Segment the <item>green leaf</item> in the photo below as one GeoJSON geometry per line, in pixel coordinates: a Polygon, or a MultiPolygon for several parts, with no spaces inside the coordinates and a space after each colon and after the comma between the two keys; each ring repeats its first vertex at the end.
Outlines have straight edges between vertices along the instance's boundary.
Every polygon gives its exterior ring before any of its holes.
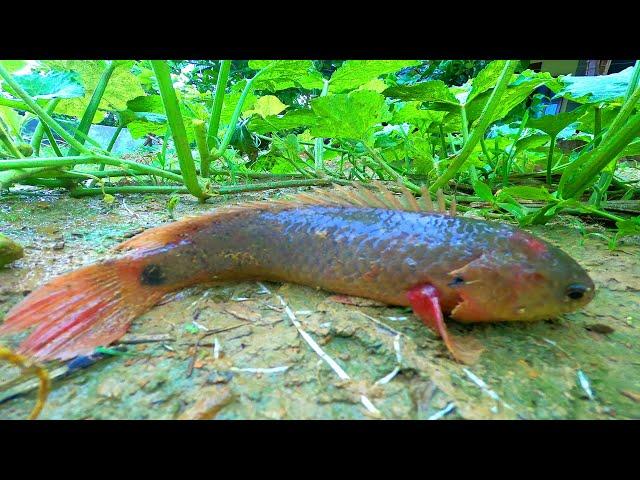
{"type": "Polygon", "coordinates": [[[478,197],[485,201],[493,204],[495,200],[491,188],[487,184],[479,180],[473,182],[473,187],[474,191],[478,197]]]}
{"type": "Polygon", "coordinates": [[[633,67],[630,67],[620,72],[608,75],[575,77],[571,76],[563,76],[558,79],[563,86],[554,98],[563,97],[579,103],[590,103],[613,102],[621,103],[624,99],[632,74],[633,67]]]}
{"type": "Polygon", "coordinates": [[[275,96],[271,95],[267,95],[259,98],[256,102],[252,110],[248,110],[244,113],[249,114],[253,113],[257,114],[263,118],[273,115],[278,115],[289,106],[283,103],[275,96]]]}
{"type": "Polygon", "coordinates": [[[410,123],[416,123],[421,121],[437,123],[441,123],[447,113],[442,111],[430,110],[422,109],[418,108],[421,102],[405,102],[407,103],[397,104],[391,120],[393,124],[410,123]]]}
{"type": "Polygon", "coordinates": [[[640,235],[640,217],[635,217],[634,219],[617,221],[616,224],[619,230],[617,234],[620,237],[627,236],[640,235]]]}
{"type": "MultiPolygon", "coordinates": [[[[551,81],[544,77],[531,76],[529,77],[521,77],[508,86],[504,93],[498,106],[495,111],[491,122],[497,121],[503,118],[514,108],[521,103],[537,88],[551,81]]],[[[466,103],[466,110],[468,121],[473,122],[479,118],[485,105],[492,93],[493,88],[478,95],[466,103]]],[[[454,115],[459,118],[458,112],[451,112],[447,118],[447,122],[452,115],[454,115]]]]}
{"type": "Polygon", "coordinates": [[[37,73],[31,74],[14,76],[14,80],[34,99],[45,99],[62,98],[67,99],[81,97],[85,94],[79,75],[74,72],[58,72],[52,71],[42,75],[37,73]]]}
{"type": "Polygon", "coordinates": [[[392,73],[407,67],[419,65],[421,61],[409,60],[347,60],[332,74],[329,86],[329,92],[334,93],[341,93],[346,91],[355,89],[385,74],[392,73]]]}
{"type": "Polygon", "coordinates": [[[4,68],[10,73],[18,71],[25,67],[27,64],[27,60],[0,60],[0,64],[4,68]]]}
{"type": "Polygon", "coordinates": [[[140,96],[128,101],[127,102],[127,109],[136,112],[148,112],[159,113],[164,114],[164,108],[161,97],[160,95],[147,95],[143,96],[140,96]]]}
{"type": "Polygon", "coordinates": [[[384,98],[381,94],[368,90],[352,91],[348,94],[338,94],[315,98],[311,102],[312,109],[318,117],[317,124],[311,127],[311,133],[318,137],[335,137],[362,141],[372,143],[376,125],[388,119],[390,115],[384,98]]]}
{"type": "Polygon", "coordinates": [[[629,144],[623,151],[621,156],[636,156],[640,155],[640,139],[629,144]]]}
{"type": "Polygon", "coordinates": [[[564,128],[578,120],[584,113],[585,109],[581,107],[569,112],[564,112],[553,115],[546,115],[539,118],[530,118],[527,124],[527,128],[534,128],[542,131],[552,137],[556,137],[564,128]]]}
{"type": "Polygon", "coordinates": [[[472,82],[472,87],[465,103],[470,101],[478,95],[495,86],[500,75],[506,63],[506,60],[494,60],[488,64],[485,68],[481,70],[472,82]]]}
{"type": "Polygon", "coordinates": [[[282,116],[269,116],[263,119],[259,117],[254,117],[249,121],[248,128],[252,132],[260,134],[264,134],[276,131],[284,131],[300,127],[308,127],[314,125],[317,121],[317,117],[314,112],[308,109],[289,110],[282,116]]]}
{"type": "Polygon", "coordinates": [[[519,220],[524,218],[528,213],[526,208],[519,204],[505,203],[497,203],[498,206],[512,214],[515,218],[519,220]]]}
{"type": "Polygon", "coordinates": [[[387,89],[383,92],[385,96],[395,98],[406,101],[439,102],[456,106],[461,104],[444,82],[440,80],[431,80],[410,85],[391,87],[387,89]]]}
{"type": "MultiPolygon", "coordinates": [[[[105,62],[96,60],[52,60],[42,62],[54,70],[75,72],[79,75],[85,90],[84,96],[80,98],[63,99],[56,109],[56,113],[69,115],[80,118],[83,114],[100,79],[105,68],[105,62]]],[[[99,110],[93,120],[94,124],[104,117],[105,111],[122,110],[126,109],[128,101],[145,94],[137,77],[127,68],[128,62],[120,65],[113,72],[99,106],[99,110]]]]}
{"type": "Polygon", "coordinates": [[[323,87],[322,75],[315,69],[312,60],[277,60],[273,61],[263,60],[258,61],[253,60],[248,63],[250,68],[258,70],[268,67],[256,80],[254,84],[256,90],[266,90],[274,92],[290,88],[298,87],[308,89],[319,89],[323,87]]]}
{"type": "Polygon", "coordinates": [[[535,134],[525,137],[521,138],[517,140],[515,145],[516,149],[520,151],[527,150],[533,150],[537,148],[541,147],[546,144],[550,141],[549,135],[545,134],[535,134]]]}
{"type": "Polygon", "coordinates": [[[519,186],[513,187],[505,187],[501,192],[512,197],[524,199],[529,200],[537,200],[548,201],[555,200],[545,187],[519,186]]]}

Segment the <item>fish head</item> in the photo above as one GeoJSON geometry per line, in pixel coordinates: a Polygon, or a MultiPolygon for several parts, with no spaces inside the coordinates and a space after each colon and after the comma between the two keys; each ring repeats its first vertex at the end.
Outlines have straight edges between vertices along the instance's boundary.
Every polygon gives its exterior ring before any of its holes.
{"type": "Polygon", "coordinates": [[[465,322],[485,321],[538,320],[554,318],[561,314],[577,310],[590,302],[596,293],[594,283],[585,270],[570,256],[558,248],[523,231],[515,230],[495,243],[491,251],[486,251],[460,268],[449,272],[450,281],[448,285],[458,297],[458,302],[451,312],[452,318],[465,322]]]}

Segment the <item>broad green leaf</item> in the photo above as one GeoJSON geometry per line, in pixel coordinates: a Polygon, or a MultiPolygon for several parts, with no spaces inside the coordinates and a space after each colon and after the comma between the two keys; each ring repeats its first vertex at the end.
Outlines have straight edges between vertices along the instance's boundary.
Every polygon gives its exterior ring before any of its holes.
{"type": "Polygon", "coordinates": [[[130,110],[124,110],[119,112],[118,111],[119,123],[120,125],[125,126],[133,122],[148,122],[158,124],[166,124],[167,118],[165,114],[154,113],[150,112],[137,112],[130,110]]]}
{"type": "MultiPolygon", "coordinates": [[[[494,122],[503,118],[515,107],[521,103],[537,88],[547,83],[549,79],[542,77],[537,77],[533,76],[524,78],[509,85],[503,95],[491,121],[494,122]]],[[[486,103],[491,95],[493,88],[478,95],[468,102],[466,106],[467,117],[469,122],[473,122],[479,118],[486,103]]],[[[459,114],[453,111],[449,116],[456,115],[459,119],[459,114]]]]}
{"type": "Polygon", "coordinates": [[[545,187],[519,186],[514,187],[507,187],[502,189],[502,193],[509,195],[513,197],[518,198],[529,200],[538,200],[547,201],[555,199],[548,191],[545,187]]]}
{"type": "Polygon", "coordinates": [[[138,139],[143,137],[149,134],[154,134],[159,136],[163,136],[166,132],[167,128],[166,123],[157,123],[149,121],[138,120],[136,121],[132,121],[127,124],[127,128],[131,134],[134,139],[138,139]]]}
{"type": "Polygon", "coordinates": [[[61,98],[65,99],[82,97],[85,93],[79,75],[74,72],[61,72],[51,71],[43,75],[36,73],[31,74],[14,76],[14,80],[34,99],[46,99],[61,98]]]}
{"type": "Polygon", "coordinates": [[[407,101],[438,102],[453,105],[457,107],[461,104],[444,82],[440,80],[431,80],[410,85],[391,87],[387,89],[383,92],[385,96],[407,101]]]}
{"type": "Polygon", "coordinates": [[[564,128],[578,120],[584,113],[585,109],[581,107],[569,112],[564,112],[553,115],[546,115],[540,118],[530,119],[527,123],[527,128],[534,128],[542,131],[552,137],[556,137],[564,128]]]}
{"type": "Polygon", "coordinates": [[[563,97],[576,102],[581,103],[622,102],[629,84],[631,78],[633,67],[629,67],[623,71],[609,75],[593,76],[582,76],[578,77],[568,76],[563,76],[558,79],[563,86],[554,98],[563,97]]]}
{"type": "MultiPolygon", "coordinates": [[[[65,99],[61,101],[55,112],[80,118],[83,114],[100,79],[106,66],[105,61],[91,60],[54,60],[43,62],[55,71],[70,71],[78,73],[86,91],[82,98],[65,99]]],[[[126,63],[118,66],[112,74],[93,121],[95,123],[104,117],[105,111],[126,110],[128,101],[145,94],[137,77],[132,74],[126,63]]]]}
{"type": "Polygon", "coordinates": [[[640,140],[631,143],[623,150],[622,155],[623,156],[636,156],[640,155],[640,140]]]}
{"type": "Polygon", "coordinates": [[[160,95],[146,95],[144,96],[140,96],[128,101],[127,104],[127,109],[131,110],[135,112],[146,112],[159,113],[164,114],[164,108],[161,97],[160,95]]]}
{"type": "Polygon", "coordinates": [[[27,60],[0,60],[0,64],[4,68],[10,73],[18,71],[24,68],[27,64],[27,60]]]}
{"type": "Polygon", "coordinates": [[[249,121],[248,128],[252,133],[264,134],[276,131],[285,131],[295,128],[312,126],[316,123],[317,118],[313,111],[306,109],[290,110],[282,116],[270,116],[263,119],[259,117],[254,117],[249,121]]]}
{"type": "Polygon", "coordinates": [[[387,87],[386,83],[382,79],[375,78],[357,88],[360,90],[371,90],[380,93],[382,93],[387,87]]]}
{"type": "Polygon", "coordinates": [[[382,75],[395,72],[404,68],[419,65],[420,61],[404,60],[347,60],[332,74],[329,86],[329,92],[334,93],[340,93],[355,89],[382,75]]]}
{"type": "Polygon", "coordinates": [[[0,119],[6,124],[10,131],[9,133],[14,137],[19,138],[22,123],[26,118],[19,114],[15,109],[2,106],[0,106],[0,119]]]}
{"type": "Polygon", "coordinates": [[[521,151],[529,149],[532,150],[542,146],[548,143],[550,139],[549,135],[545,134],[534,134],[526,137],[520,138],[516,143],[516,148],[521,151]]]}
{"type": "MultiPolygon", "coordinates": [[[[595,116],[594,111],[595,105],[590,106],[592,107],[584,110],[582,115],[579,120],[581,132],[586,132],[591,134],[595,134],[595,116]]],[[[621,109],[618,107],[606,106],[605,108],[601,108],[601,128],[603,129],[608,127],[612,122],[621,109]]]]}
{"type": "Polygon", "coordinates": [[[506,60],[494,60],[488,64],[485,68],[481,70],[472,82],[472,87],[465,103],[470,101],[478,95],[495,86],[500,75],[506,63],[506,60]]]}
{"type": "Polygon", "coordinates": [[[277,115],[284,111],[288,106],[283,103],[275,96],[271,95],[267,95],[259,98],[254,105],[253,109],[245,112],[247,115],[253,113],[257,114],[263,118],[273,115],[277,115]]]}
{"type": "Polygon", "coordinates": [[[319,89],[323,87],[323,83],[321,74],[315,70],[312,60],[293,60],[257,61],[253,60],[249,62],[249,67],[258,70],[268,67],[256,80],[254,84],[256,90],[266,90],[274,92],[288,88],[299,87],[307,89],[319,89]]]}
{"type": "Polygon", "coordinates": [[[392,117],[392,123],[398,124],[403,123],[414,123],[422,121],[441,123],[447,113],[443,111],[429,110],[418,108],[421,102],[407,102],[402,104],[396,104],[396,108],[392,117]]]}
{"type": "Polygon", "coordinates": [[[333,137],[357,140],[370,143],[373,141],[373,135],[376,125],[388,119],[390,115],[384,98],[381,94],[367,90],[353,91],[348,94],[338,94],[315,98],[311,102],[312,109],[318,117],[317,124],[311,127],[311,133],[319,137],[333,137]]]}

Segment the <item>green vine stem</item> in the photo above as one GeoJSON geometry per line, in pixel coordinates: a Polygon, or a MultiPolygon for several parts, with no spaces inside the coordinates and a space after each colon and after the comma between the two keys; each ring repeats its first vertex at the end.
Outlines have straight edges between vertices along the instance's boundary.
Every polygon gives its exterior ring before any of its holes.
{"type": "MultiPolygon", "coordinates": [[[[324,138],[316,138],[314,144],[314,162],[316,171],[322,171],[324,163],[323,158],[324,138]]],[[[323,87],[320,96],[323,97],[327,95],[329,86],[329,81],[323,78],[323,87]]]]}
{"type": "MultiPolygon", "coordinates": [[[[45,130],[46,125],[40,120],[35,130],[30,143],[32,147],[34,152],[34,156],[39,156],[41,143],[45,130]]],[[[47,114],[51,115],[61,100],[58,98],[53,98],[47,105],[45,110],[47,114]]]]}
{"type": "Polygon", "coordinates": [[[22,158],[24,157],[14,144],[6,131],[3,126],[3,122],[0,122],[0,141],[5,147],[8,153],[17,158],[22,158]]]}
{"type": "Polygon", "coordinates": [[[212,111],[207,132],[207,144],[213,148],[218,146],[218,133],[221,114],[224,101],[225,93],[231,66],[231,60],[222,60],[216,84],[215,93],[212,106],[212,111]]]}
{"type": "Polygon", "coordinates": [[[192,122],[196,143],[200,158],[200,168],[201,176],[208,178],[210,169],[209,170],[210,162],[209,151],[207,145],[207,136],[204,121],[195,118],[192,122]]]}
{"type": "MultiPolygon", "coordinates": [[[[116,61],[107,61],[106,67],[102,74],[98,83],[86,108],[74,135],[74,138],[84,145],[84,138],[79,134],[81,133],[86,136],[89,132],[92,123],[109,81],[117,65],[116,61]]],[[[73,156],[81,153],[71,145],[67,153],[68,156],[73,156]]]]}
{"type": "Polygon", "coordinates": [[[272,63],[256,73],[252,78],[248,80],[235,108],[221,144],[218,148],[212,148],[211,153],[211,159],[216,159],[223,155],[227,148],[231,140],[236,128],[246,98],[251,91],[254,83],[263,73],[270,69],[272,63]]]}
{"type": "Polygon", "coordinates": [[[495,87],[489,99],[484,107],[477,124],[463,148],[444,173],[435,181],[431,187],[431,191],[435,191],[447,184],[450,179],[452,179],[468,158],[490,124],[493,120],[494,113],[505,91],[518,64],[518,61],[508,60],[505,64],[495,87]]]}
{"type": "MultiPolygon", "coordinates": [[[[607,166],[609,162],[615,159],[622,151],[640,132],[640,113],[637,113],[618,131],[604,140],[600,146],[591,152],[592,156],[588,159],[586,164],[575,177],[569,178],[564,182],[561,181],[564,185],[562,196],[567,199],[579,196],[593,181],[597,174],[607,166]]],[[[572,175],[571,170],[567,169],[562,177],[572,175]]]]}
{"type": "MultiPolygon", "coordinates": [[[[352,183],[347,181],[338,181],[331,179],[304,179],[302,180],[287,180],[275,182],[261,183],[242,185],[235,185],[221,186],[217,188],[212,188],[209,193],[213,195],[230,194],[288,188],[311,186],[326,186],[335,183],[346,185],[352,183]]],[[[90,188],[78,188],[73,190],[70,194],[75,197],[99,195],[106,193],[110,194],[121,193],[190,193],[187,188],[178,186],[174,187],[170,186],[120,186],[118,187],[90,188]]]]}
{"type": "Polygon", "coordinates": [[[175,147],[182,173],[184,183],[190,193],[201,200],[205,198],[197,178],[196,171],[190,147],[178,102],[171,79],[169,67],[165,61],[161,60],[150,60],[156,76],[168,123],[171,129],[175,147]]]}
{"type": "Polygon", "coordinates": [[[152,175],[183,183],[183,179],[180,175],[162,170],[157,168],[132,161],[123,159],[96,154],[78,156],[57,158],[58,157],[44,157],[32,159],[10,160],[0,160],[0,171],[12,169],[16,169],[46,167],[53,168],[68,167],[80,164],[96,164],[105,163],[105,164],[122,168],[129,168],[140,173],[152,175]]]}

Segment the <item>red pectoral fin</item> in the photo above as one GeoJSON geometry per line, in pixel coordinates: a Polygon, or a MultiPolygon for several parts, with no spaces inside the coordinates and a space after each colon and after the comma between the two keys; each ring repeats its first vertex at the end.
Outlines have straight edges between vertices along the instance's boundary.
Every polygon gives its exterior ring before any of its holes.
{"type": "Polygon", "coordinates": [[[412,288],[407,294],[412,307],[415,314],[421,318],[423,322],[441,336],[447,348],[456,360],[463,363],[474,363],[478,358],[483,349],[478,345],[474,345],[466,339],[457,338],[450,335],[445,324],[440,303],[440,296],[438,290],[433,286],[428,284],[412,288]]]}

